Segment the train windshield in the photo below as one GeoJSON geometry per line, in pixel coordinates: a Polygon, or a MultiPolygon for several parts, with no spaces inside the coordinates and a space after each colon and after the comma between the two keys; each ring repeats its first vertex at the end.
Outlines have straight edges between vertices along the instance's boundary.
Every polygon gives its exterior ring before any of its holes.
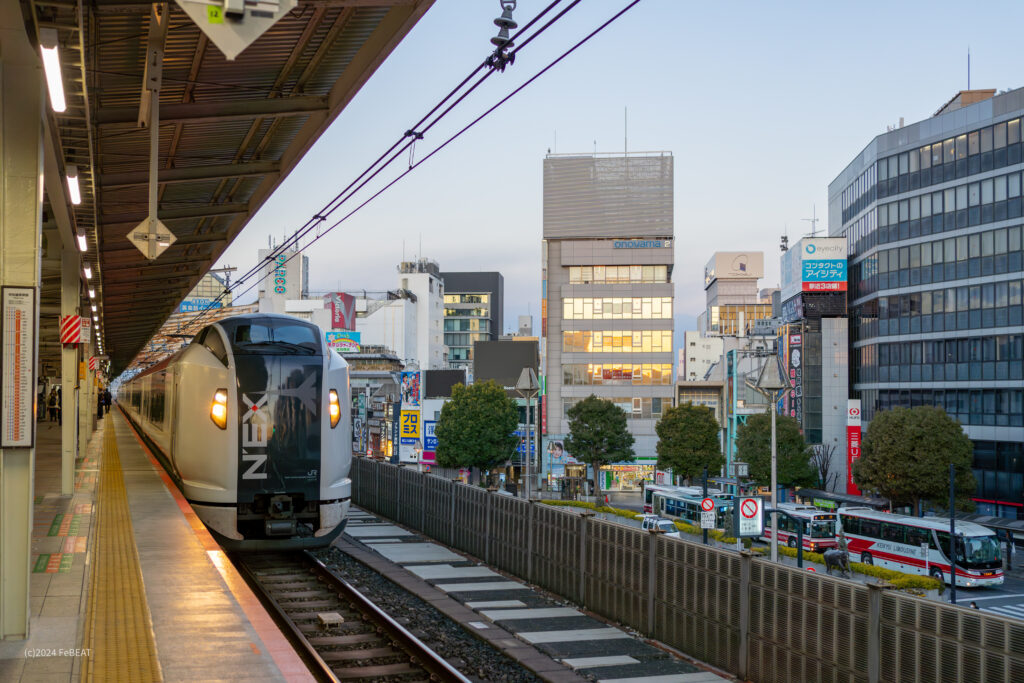
{"type": "Polygon", "coordinates": [[[235,354],[258,353],[278,353],[308,355],[320,354],[321,348],[317,328],[299,321],[268,319],[243,319],[222,321],[222,325],[228,333],[235,354]]]}

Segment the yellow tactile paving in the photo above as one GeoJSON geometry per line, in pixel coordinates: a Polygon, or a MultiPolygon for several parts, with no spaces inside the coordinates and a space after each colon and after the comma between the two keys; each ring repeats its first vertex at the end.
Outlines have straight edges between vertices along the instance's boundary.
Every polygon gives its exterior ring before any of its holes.
{"type": "Polygon", "coordinates": [[[91,656],[83,661],[81,681],[162,681],[149,609],[146,598],[113,426],[107,425],[97,496],[90,582],[83,647],[91,650],[91,656]]]}

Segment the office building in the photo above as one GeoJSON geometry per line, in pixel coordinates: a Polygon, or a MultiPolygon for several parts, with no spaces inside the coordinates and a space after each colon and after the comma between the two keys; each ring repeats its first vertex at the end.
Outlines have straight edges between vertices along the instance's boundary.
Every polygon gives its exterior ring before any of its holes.
{"type": "Polygon", "coordinates": [[[851,456],[859,456],[859,442],[848,444],[847,420],[849,404],[849,341],[847,307],[847,243],[841,238],[805,237],[784,252],[781,259],[780,324],[777,345],[790,386],[780,402],[780,412],[797,420],[808,444],[822,452],[829,462],[828,475],[819,485],[838,492],[859,493],[850,484],[851,456]],[[852,454],[847,449],[851,444],[854,449],[852,454]]]}
{"type": "Polygon", "coordinates": [[[679,352],[678,378],[680,382],[703,381],[713,366],[721,361],[724,347],[723,340],[720,336],[703,336],[697,331],[685,331],[684,336],[684,343],[679,352]]]}
{"type": "Polygon", "coordinates": [[[436,261],[420,259],[416,261],[402,262],[398,268],[398,289],[382,292],[366,292],[354,293],[354,326],[359,344],[382,346],[394,352],[408,370],[444,369],[447,359],[447,350],[444,344],[442,327],[444,287],[436,261]]]}
{"type": "Polygon", "coordinates": [[[673,400],[673,287],[671,278],[674,261],[673,236],[673,156],[666,152],[615,155],[549,155],[543,160],[544,186],[541,338],[546,391],[542,412],[542,429],[547,435],[546,471],[557,479],[572,460],[562,447],[568,428],[567,411],[590,394],[615,402],[626,412],[635,443],[636,463],[608,466],[600,478],[604,489],[638,489],[640,478],[653,478],[656,450],[655,424],[673,400]]]}
{"type": "Polygon", "coordinates": [[[1022,170],[1021,122],[1024,115],[1024,88],[997,94],[993,91],[962,91],[929,118],[876,136],[829,185],[829,235],[846,238],[849,255],[849,296],[852,388],[862,401],[863,419],[868,423],[878,411],[900,406],[936,405],[961,422],[974,444],[975,498],[980,513],[1024,519],[1024,323],[1022,319],[1022,170]]]}
{"type": "Polygon", "coordinates": [[[763,298],[758,287],[758,280],[764,276],[764,252],[748,252],[715,252],[705,267],[704,278],[706,297],[706,309],[698,317],[698,326],[701,336],[745,336],[751,334],[756,320],[772,318],[771,300],[763,298]]]}
{"type": "Polygon", "coordinates": [[[473,363],[472,352],[475,341],[494,341],[502,334],[503,316],[503,276],[498,272],[444,272],[440,274],[444,284],[444,342],[448,349],[448,360],[451,368],[471,369],[473,363]]]}

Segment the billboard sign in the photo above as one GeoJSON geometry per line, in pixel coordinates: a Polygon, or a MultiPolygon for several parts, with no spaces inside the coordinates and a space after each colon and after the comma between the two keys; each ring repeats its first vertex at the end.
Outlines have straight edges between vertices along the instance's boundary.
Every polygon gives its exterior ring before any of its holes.
{"type": "Polygon", "coordinates": [[[403,445],[414,445],[421,437],[421,431],[420,414],[419,410],[407,410],[403,409],[400,413],[400,443],[403,445]]]}
{"type": "Polygon", "coordinates": [[[437,421],[423,421],[424,451],[435,452],[438,445],[438,441],[435,432],[437,421]]]}
{"type": "Polygon", "coordinates": [[[764,277],[764,252],[716,252],[706,265],[704,274],[705,290],[709,287],[712,282],[718,279],[759,279],[764,277]]]}
{"type": "Polygon", "coordinates": [[[536,372],[539,366],[539,350],[537,340],[524,340],[522,341],[478,341],[473,344],[473,374],[476,381],[493,380],[506,391],[507,395],[514,397],[521,396],[515,389],[523,369],[530,368],[536,372]]]}
{"type": "Polygon", "coordinates": [[[340,330],[327,330],[325,333],[325,339],[328,347],[342,354],[359,352],[361,336],[359,332],[355,332],[340,330]]]}
{"type": "Polygon", "coordinates": [[[847,433],[847,462],[848,468],[846,493],[854,495],[862,495],[859,489],[854,482],[853,473],[853,464],[861,456],[861,401],[856,399],[849,399],[848,404],[847,433]]]}
{"type": "Polygon", "coordinates": [[[421,395],[420,390],[420,373],[417,371],[401,372],[401,391],[402,403],[411,407],[419,408],[421,395]]]}
{"type": "Polygon", "coordinates": [[[223,303],[215,299],[198,297],[184,299],[179,305],[179,312],[197,312],[209,309],[218,309],[223,307],[223,303]]]}
{"type": "Polygon", "coordinates": [[[338,292],[336,293],[328,293],[324,297],[327,308],[331,311],[332,323],[332,329],[337,330],[355,330],[355,323],[356,319],[355,310],[355,297],[345,293],[338,292]]]}
{"type": "Polygon", "coordinates": [[[847,255],[845,238],[804,238],[799,244],[801,259],[801,290],[807,292],[832,292],[847,291],[847,255]]]}

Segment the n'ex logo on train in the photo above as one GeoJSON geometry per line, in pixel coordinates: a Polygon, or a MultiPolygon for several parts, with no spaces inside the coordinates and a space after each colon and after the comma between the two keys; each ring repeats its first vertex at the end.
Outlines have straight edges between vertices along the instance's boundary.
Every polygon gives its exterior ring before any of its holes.
{"type": "Polygon", "coordinates": [[[243,392],[242,397],[246,407],[242,420],[242,463],[250,463],[249,467],[242,475],[242,479],[266,479],[267,445],[270,430],[269,420],[265,413],[261,413],[261,409],[265,407],[267,402],[267,393],[262,394],[255,402],[251,401],[248,395],[243,392]]]}

